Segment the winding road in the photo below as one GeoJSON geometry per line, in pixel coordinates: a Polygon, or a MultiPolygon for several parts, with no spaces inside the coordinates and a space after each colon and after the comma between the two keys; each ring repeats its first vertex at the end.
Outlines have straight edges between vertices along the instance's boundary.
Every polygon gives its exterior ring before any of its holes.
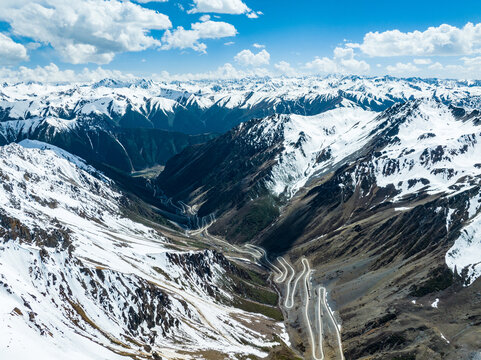
{"type": "Polygon", "coordinates": [[[311,277],[313,271],[307,258],[302,258],[301,261],[303,268],[300,274],[296,278],[296,273],[292,265],[282,257],[278,257],[277,260],[282,268],[281,275],[274,280],[280,284],[285,282],[286,293],[284,303],[284,307],[288,310],[292,310],[296,303],[295,298],[299,302],[296,297],[297,287],[300,279],[303,278],[305,298],[303,306],[303,314],[307,332],[309,336],[309,341],[311,345],[311,358],[314,360],[325,360],[324,347],[324,334],[323,321],[329,321],[330,321],[335,332],[337,343],[337,348],[336,352],[341,360],[344,360],[340,331],[340,328],[334,317],[334,315],[327,302],[327,290],[322,286],[318,286],[314,293],[311,292],[313,288],[311,277]],[[311,322],[311,318],[309,311],[313,298],[316,299],[313,305],[315,308],[315,327],[311,322]],[[324,320],[324,313],[327,314],[327,319],[324,320]]]}
{"type": "Polygon", "coordinates": [[[254,258],[257,263],[265,266],[274,273],[273,281],[279,285],[285,285],[285,297],[283,303],[284,308],[288,311],[297,311],[298,307],[294,305],[301,303],[303,298],[302,292],[298,290],[299,281],[302,281],[305,295],[303,304],[299,310],[302,311],[306,329],[311,347],[310,351],[312,360],[322,360],[326,359],[324,351],[324,330],[334,329],[335,335],[337,341],[335,353],[337,358],[344,360],[340,331],[340,327],[336,321],[334,315],[327,302],[327,291],[325,287],[319,286],[314,287],[311,277],[313,271],[310,266],[309,260],[305,257],[301,258],[302,270],[298,275],[292,265],[283,257],[277,257],[276,260],[279,266],[273,264],[269,259],[265,250],[258,246],[250,244],[247,244],[241,247],[231,244],[224,240],[215,237],[209,234],[208,229],[208,224],[203,228],[189,233],[192,235],[202,235],[210,240],[228,248],[233,252],[246,254],[254,258]],[[312,306],[314,306],[314,317],[309,311],[312,306]],[[323,326],[323,321],[326,325],[329,321],[332,326],[327,327],[323,326]],[[316,322],[311,322],[313,316],[316,322]]]}

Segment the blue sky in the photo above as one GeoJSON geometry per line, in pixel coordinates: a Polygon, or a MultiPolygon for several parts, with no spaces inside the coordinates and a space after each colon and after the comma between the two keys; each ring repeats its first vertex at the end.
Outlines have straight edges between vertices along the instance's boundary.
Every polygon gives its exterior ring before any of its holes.
{"type": "Polygon", "coordinates": [[[159,78],[212,77],[259,75],[296,75],[340,73],[345,74],[472,78],[481,78],[481,1],[405,1],[398,3],[387,1],[353,1],[221,0],[170,0],[166,1],[90,0],[2,0],[0,4],[0,76],[5,78],[35,76],[35,70],[45,77],[63,77],[102,76],[111,73],[119,77],[130,75],[159,78]]]}

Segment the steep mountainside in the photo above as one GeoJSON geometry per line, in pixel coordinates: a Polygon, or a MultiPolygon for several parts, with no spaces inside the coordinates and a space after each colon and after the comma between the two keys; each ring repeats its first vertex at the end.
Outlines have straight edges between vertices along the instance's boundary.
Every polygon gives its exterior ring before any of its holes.
{"type": "Polygon", "coordinates": [[[134,128],[120,128],[106,122],[94,126],[77,124],[74,120],[64,121],[50,117],[42,119],[0,122],[0,146],[13,142],[19,142],[25,139],[31,139],[52,144],[83,158],[93,164],[105,164],[127,173],[141,170],[158,165],[164,165],[166,161],[187,146],[207,141],[215,137],[214,135],[189,135],[154,129],[134,128]]]}
{"type": "Polygon", "coordinates": [[[347,358],[384,358],[388,356],[412,356],[418,358],[455,358],[470,359],[479,347],[479,325],[481,318],[479,307],[479,264],[481,260],[479,228],[481,180],[481,167],[479,163],[481,132],[479,113],[450,108],[433,101],[419,101],[392,108],[383,114],[372,138],[358,157],[316,180],[287,207],[277,222],[257,238],[270,251],[287,251],[294,257],[311,256],[320,283],[329,284],[332,298],[343,321],[343,343],[347,358]]]}
{"type": "Polygon", "coordinates": [[[154,214],[148,217],[135,210],[133,201],[117,191],[112,182],[79,158],[51,145],[25,140],[21,145],[16,144],[0,147],[0,154],[2,186],[0,190],[0,296],[1,312],[0,346],[3,357],[16,359],[31,357],[33,348],[36,358],[107,359],[134,358],[138,359],[189,358],[238,358],[248,356],[264,356],[282,340],[288,342],[283,324],[258,313],[241,310],[240,304],[250,304],[238,290],[241,284],[248,289],[253,282],[262,287],[262,276],[240,266],[213,250],[190,250],[178,236],[176,242],[163,235],[154,214]]]}
{"type": "MultiPolygon", "coordinates": [[[[248,228],[256,225],[257,209],[253,206],[262,199],[271,198],[272,217],[251,237],[275,258],[275,254],[289,256],[294,263],[306,255],[315,267],[314,281],[327,287],[330,299],[342,322],[342,342],[347,358],[401,358],[470,359],[480,347],[479,338],[480,313],[479,309],[480,269],[481,257],[479,236],[481,177],[481,117],[478,110],[455,107],[434,99],[410,101],[393,106],[378,115],[355,107],[334,109],[312,118],[295,115],[271,117],[241,125],[226,135],[206,144],[189,148],[168,162],[165,171],[159,178],[159,185],[169,194],[186,202],[190,210],[212,211],[218,219],[208,230],[234,240],[243,240],[233,231],[240,220],[248,228]],[[213,204],[210,193],[223,194],[226,178],[232,186],[213,204]],[[202,169],[201,181],[192,178],[193,168],[202,169]],[[175,174],[179,176],[170,182],[168,178],[175,174]]],[[[302,349],[303,343],[293,344],[302,349]]]]}
{"type": "Polygon", "coordinates": [[[261,230],[278,214],[277,207],[291,197],[314,173],[335,165],[350,155],[349,149],[354,152],[360,149],[367,140],[369,132],[375,122],[370,120],[375,118],[376,113],[364,110],[356,106],[339,108],[311,117],[295,115],[277,115],[261,120],[253,120],[240,125],[226,134],[210,142],[189,148],[170,160],[156,182],[166,196],[191,205],[196,214],[201,218],[217,218],[217,224],[210,230],[225,229],[235,239],[245,239],[261,230]],[[360,126],[361,121],[368,123],[368,126],[360,126]],[[226,227],[224,223],[230,223],[235,226],[226,227]],[[356,141],[349,141],[350,136],[356,141]]]}

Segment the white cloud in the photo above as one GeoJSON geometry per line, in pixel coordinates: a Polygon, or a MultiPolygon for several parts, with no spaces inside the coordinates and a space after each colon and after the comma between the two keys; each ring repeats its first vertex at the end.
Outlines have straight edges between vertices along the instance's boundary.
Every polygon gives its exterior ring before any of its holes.
{"type": "Polygon", "coordinates": [[[234,58],[236,62],[243,66],[249,66],[258,67],[264,65],[268,65],[270,61],[270,54],[264,49],[256,54],[247,49],[238,53],[234,58]]]}
{"type": "Polygon", "coordinates": [[[206,21],[210,20],[211,16],[210,18],[210,15],[206,14],[204,15],[203,15],[198,19],[203,22],[206,21]]]}
{"type": "Polygon", "coordinates": [[[1,0],[0,5],[0,20],[9,23],[13,34],[31,39],[36,42],[52,46],[60,55],[64,61],[75,64],[91,62],[100,63],[108,63],[119,53],[131,51],[141,51],[148,48],[160,46],[160,42],[149,34],[149,30],[162,30],[172,27],[169,18],[165,15],[130,2],[115,0],[106,1],[86,0],[79,0],[68,2],[61,0],[1,0]]]}
{"type": "Polygon", "coordinates": [[[180,26],[178,28],[172,31],[167,30],[163,36],[162,39],[163,42],[162,49],[167,50],[174,49],[172,48],[185,49],[190,48],[196,51],[204,53],[206,52],[207,45],[198,41],[200,39],[197,31],[191,30],[186,30],[180,26]]]}
{"type": "Polygon", "coordinates": [[[306,63],[305,67],[309,70],[314,73],[319,73],[323,74],[336,73],[340,72],[338,64],[333,60],[329,58],[325,57],[321,58],[317,57],[313,61],[306,63]]]}
{"type": "Polygon", "coordinates": [[[349,58],[353,58],[354,56],[354,50],[351,48],[345,47],[347,48],[336,47],[334,50],[334,57],[337,58],[344,58],[348,57],[349,58]]]}
{"type": "Polygon", "coordinates": [[[215,39],[234,36],[238,33],[233,25],[225,22],[219,22],[208,20],[203,22],[193,23],[191,26],[192,30],[187,30],[180,26],[176,29],[172,31],[168,30],[163,35],[162,40],[163,42],[162,49],[167,50],[175,48],[182,49],[192,48],[196,51],[205,53],[207,48],[206,44],[198,41],[202,39],[215,39]]]}
{"type": "Polygon", "coordinates": [[[347,48],[336,47],[334,50],[334,57],[332,58],[325,57],[321,58],[317,57],[312,61],[305,64],[305,68],[311,73],[322,74],[340,73],[343,74],[364,74],[370,71],[370,65],[363,60],[359,60],[355,59],[355,54],[352,48],[347,48]]]}
{"type": "Polygon", "coordinates": [[[460,57],[455,63],[445,64],[438,61],[430,64],[425,64],[428,66],[418,67],[411,63],[398,63],[395,65],[388,66],[386,69],[392,74],[402,76],[419,76],[444,78],[471,79],[481,79],[481,56],[476,57],[460,57]]]}
{"type": "Polygon", "coordinates": [[[439,62],[435,62],[428,67],[431,76],[434,76],[448,78],[480,79],[481,79],[481,56],[477,57],[463,57],[459,59],[462,63],[448,64],[446,65],[439,62]]]}
{"type": "Polygon", "coordinates": [[[434,63],[428,67],[431,70],[443,70],[444,68],[442,64],[438,62],[434,63]]]}
{"type": "Polygon", "coordinates": [[[224,43],[225,46],[230,46],[235,44],[235,42],[231,41],[224,43]]]}
{"type": "Polygon", "coordinates": [[[169,0],[134,0],[135,2],[144,4],[154,2],[166,2],[169,0]]]}
{"type": "Polygon", "coordinates": [[[464,57],[460,59],[464,62],[465,67],[466,66],[469,67],[481,67],[481,56],[477,57],[473,57],[469,58],[470,57],[464,57]]]}
{"type": "Polygon", "coordinates": [[[239,0],[194,0],[195,7],[187,12],[192,13],[212,13],[235,14],[242,14],[247,13],[251,11],[247,5],[243,1],[239,0]]]}
{"type": "Polygon", "coordinates": [[[413,64],[409,62],[410,63],[403,63],[399,62],[394,65],[388,65],[386,68],[388,72],[397,75],[404,75],[409,76],[414,74],[412,73],[417,73],[420,69],[413,64]]]}
{"type": "Polygon", "coordinates": [[[215,39],[234,36],[238,33],[234,26],[228,23],[224,22],[208,21],[204,21],[206,22],[196,23],[192,24],[192,29],[198,32],[200,38],[205,39],[215,39]]]}
{"type": "Polygon", "coordinates": [[[233,79],[241,79],[249,77],[263,77],[272,75],[266,68],[255,68],[240,70],[235,67],[230,63],[226,63],[215,70],[202,73],[194,73],[178,74],[172,75],[165,71],[160,74],[154,74],[152,79],[159,81],[170,81],[174,80],[178,81],[201,80],[233,79]]]}
{"type": "Polygon", "coordinates": [[[22,61],[28,60],[27,49],[21,44],[15,42],[9,37],[1,33],[0,34],[0,65],[10,65],[15,64],[22,61]]]}
{"type": "Polygon", "coordinates": [[[274,65],[274,66],[278,71],[281,74],[289,76],[293,76],[297,75],[297,71],[293,68],[291,67],[290,63],[289,63],[285,61],[280,61],[280,62],[274,65]]]}
{"type": "Polygon", "coordinates": [[[432,60],[427,58],[415,58],[417,59],[413,59],[414,64],[421,65],[428,65],[432,63],[432,60]]]}
{"type": "Polygon", "coordinates": [[[255,44],[254,42],[253,47],[260,49],[266,48],[265,47],[265,45],[256,43],[255,44]]]}
{"type": "Polygon", "coordinates": [[[343,73],[356,74],[364,74],[368,73],[370,69],[370,65],[366,62],[362,60],[359,60],[352,58],[348,59],[341,59],[340,63],[341,65],[341,72],[343,73]]]}
{"type": "Polygon", "coordinates": [[[369,32],[364,36],[363,43],[359,45],[361,50],[366,54],[370,56],[384,57],[397,56],[421,56],[468,55],[481,53],[481,23],[475,25],[471,23],[467,23],[463,28],[459,28],[446,24],[441,25],[437,27],[430,27],[424,31],[402,32],[398,30],[393,30],[382,32],[369,32]]]}
{"type": "Polygon", "coordinates": [[[121,80],[128,80],[135,79],[134,75],[124,73],[119,71],[107,70],[100,67],[94,70],[90,70],[86,68],[81,71],[77,72],[73,70],[60,70],[57,65],[52,63],[43,67],[39,66],[32,68],[21,66],[17,69],[5,68],[0,68],[0,80],[14,83],[21,82],[36,81],[46,83],[71,82],[85,82],[98,81],[107,78],[113,78],[121,80]]]}

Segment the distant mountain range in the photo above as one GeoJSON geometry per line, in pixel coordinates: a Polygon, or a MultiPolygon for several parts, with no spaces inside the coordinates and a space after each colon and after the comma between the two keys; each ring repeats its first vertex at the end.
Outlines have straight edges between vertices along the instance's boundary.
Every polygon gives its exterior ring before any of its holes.
{"type": "Polygon", "coordinates": [[[138,171],[157,165],[164,165],[167,160],[186,146],[205,141],[213,137],[198,134],[217,134],[224,133],[240,123],[255,118],[261,118],[277,114],[316,115],[338,107],[357,107],[371,111],[383,111],[394,104],[420,98],[434,98],[444,103],[473,109],[480,103],[481,95],[479,84],[475,82],[411,79],[343,77],[317,78],[308,77],[296,79],[248,79],[236,81],[206,81],[164,84],[143,80],[124,82],[107,79],[93,84],[55,85],[34,83],[4,84],[0,87],[0,145],[29,138],[54,144],[88,160],[102,162],[126,172],[138,171]]]}

